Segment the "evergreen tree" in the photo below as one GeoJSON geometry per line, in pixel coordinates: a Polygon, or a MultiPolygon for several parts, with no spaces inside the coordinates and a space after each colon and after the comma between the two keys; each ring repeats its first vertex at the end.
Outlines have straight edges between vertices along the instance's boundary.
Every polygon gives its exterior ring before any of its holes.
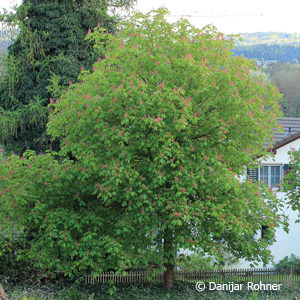
{"type": "Polygon", "coordinates": [[[48,111],[46,107],[51,97],[57,97],[62,87],[68,85],[69,81],[76,82],[81,68],[89,69],[95,60],[95,54],[89,42],[84,40],[89,29],[98,26],[104,27],[113,33],[118,18],[116,14],[112,16],[108,15],[109,9],[119,7],[128,8],[135,0],[118,0],[113,2],[103,1],[70,0],[66,1],[32,0],[24,0],[13,15],[2,16],[2,21],[13,22],[19,26],[20,31],[13,44],[9,46],[8,55],[5,61],[5,72],[0,81],[0,141],[5,144],[7,150],[20,154],[29,148],[39,152],[48,149],[50,141],[45,132],[45,127],[48,117],[48,111]]]}

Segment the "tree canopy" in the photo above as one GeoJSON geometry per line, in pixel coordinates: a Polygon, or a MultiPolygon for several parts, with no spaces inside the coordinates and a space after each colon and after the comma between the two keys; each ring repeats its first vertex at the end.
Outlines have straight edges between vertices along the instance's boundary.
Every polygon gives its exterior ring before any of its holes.
{"type": "Polygon", "coordinates": [[[12,224],[18,224],[20,229],[33,228],[32,245],[27,254],[39,265],[73,276],[83,272],[97,273],[108,269],[120,272],[137,266],[159,265],[165,272],[165,287],[171,288],[175,256],[182,249],[215,256],[218,261],[223,262],[223,251],[253,262],[268,262],[271,257],[268,247],[274,240],[275,227],[285,223],[280,211],[282,203],[271,191],[259,183],[240,179],[246,168],[256,164],[255,158],[267,154],[263,146],[266,140],[272,136],[280,114],[277,99],[281,96],[275,87],[253,76],[254,63],[244,58],[232,56],[233,42],[209,26],[199,30],[183,19],[171,25],[163,18],[167,11],[162,9],[148,14],[136,14],[120,26],[117,36],[110,35],[102,28],[96,27],[87,40],[94,41],[96,50],[104,53],[104,58],[95,63],[92,72],[82,72],[78,84],[71,84],[67,92],[57,99],[50,100],[51,115],[47,127],[50,135],[61,140],[59,161],[55,159],[57,154],[35,155],[29,152],[22,157],[12,156],[0,164],[2,179],[0,183],[1,196],[2,227],[8,230],[12,224]],[[263,224],[270,228],[264,238],[252,239],[263,224]]]}

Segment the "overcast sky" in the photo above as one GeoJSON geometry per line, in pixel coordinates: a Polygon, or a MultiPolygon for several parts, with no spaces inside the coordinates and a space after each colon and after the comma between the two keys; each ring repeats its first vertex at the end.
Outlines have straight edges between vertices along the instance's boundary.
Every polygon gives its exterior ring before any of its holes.
{"type": "MultiPolygon", "coordinates": [[[[217,0],[138,0],[137,4],[135,7],[138,11],[147,12],[152,9],[162,7],[167,7],[173,16],[183,15],[186,19],[186,16],[192,15],[193,17],[188,18],[193,25],[200,27],[210,24],[215,25],[219,31],[226,33],[257,32],[273,31],[274,32],[295,32],[300,33],[300,1],[298,0],[217,0]]],[[[0,0],[0,8],[4,7],[8,8],[13,1],[11,0],[0,0]]],[[[176,20],[174,16],[168,20],[176,20]]]]}

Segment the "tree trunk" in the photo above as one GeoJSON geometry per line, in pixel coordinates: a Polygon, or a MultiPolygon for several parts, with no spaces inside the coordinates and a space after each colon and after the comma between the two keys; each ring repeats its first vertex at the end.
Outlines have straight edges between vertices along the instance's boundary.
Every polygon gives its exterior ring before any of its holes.
{"type": "Polygon", "coordinates": [[[164,265],[166,269],[164,273],[164,286],[166,290],[172,289],[174,284],[173,275],[174,266],[172,265],[173,264],[167,263],[164,265]]]}
{"type": "Polygon", "coordinates": [[[0,283],[0,300],[7,300],[6,296],[5,295],[4,291],[0,283]]]}
{"type": "Polygon", "coordinates": [[[175,258],[173,250],[173,235],[171,230],[166,229],[164,233],[164,254],[165,262],[164,266],[166,269],[164,272],[164,286],[166,290],[172,289],[174,284],[174,278],[173,274],[174,270],[174,258],[175,258]]]}

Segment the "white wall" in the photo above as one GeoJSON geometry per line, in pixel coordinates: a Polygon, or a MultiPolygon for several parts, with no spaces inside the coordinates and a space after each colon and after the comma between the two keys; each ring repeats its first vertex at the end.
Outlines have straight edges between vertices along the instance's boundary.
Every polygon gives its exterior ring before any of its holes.
{"type": "Polygon", "coordinates": [[[269,158],[265,160],[262,161],[262,163],[266,163],[275,164],[273,163],[288,164],[289,162],[289,157],[288,152],[292,150],[293,148],[297,150],[300,149],[300,138],[296,140],[276,150],[276,154],[273,161],[273,158],[269,158]]]}
{"type": "MultiPolygon", "coordinates": [[[[298,218],[299,212],[293,211],[285,207],[285,213],[289,218],[289,233],[284,232],[282,228],[277,229],[275,237],[276,237],[276,241],[270,248],[271,251],[274,257],[274,261],[277,262],[286,256],[293,254],[300,256],[300,223],[295,223],[295,220],[298,218]]],[[[289,157],[288,153],[293,148],[297,150],[300,149],[300,138],[278,149],[274,158],[269,158],[262,160],[262,164],[289,164],[289,157]]],[[[245,262],[241,262],[240,267],[249,267],[250,263],[245,262]]],[[[277,192],[277,197],[282,199],[284,196],[284,192],[277,192]]],[[[267,266],[271,267],[272,263],[267,266]]],[[[262,267],[261,263],[258,267],[262,267]]]]}

